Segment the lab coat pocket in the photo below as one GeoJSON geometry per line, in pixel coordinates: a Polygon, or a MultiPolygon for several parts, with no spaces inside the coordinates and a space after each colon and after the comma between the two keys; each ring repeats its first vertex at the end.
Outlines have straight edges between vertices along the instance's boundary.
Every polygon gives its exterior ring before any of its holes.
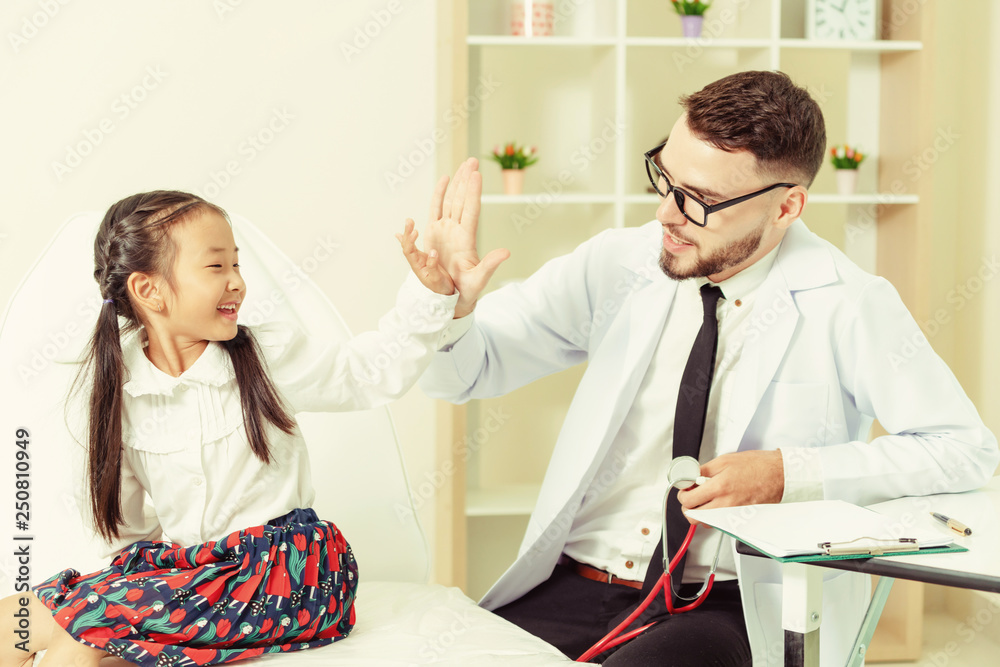
{"type": "Polygon", "coordinates": [[[759,434],[760,441],[769,449],[784,447],[817,447],[826,444],[828,434],[834,427],[828,415],[828,404],[829,386],[824,383],[799,383],[771,382],[756,412],[750,431],[759,434]]]}

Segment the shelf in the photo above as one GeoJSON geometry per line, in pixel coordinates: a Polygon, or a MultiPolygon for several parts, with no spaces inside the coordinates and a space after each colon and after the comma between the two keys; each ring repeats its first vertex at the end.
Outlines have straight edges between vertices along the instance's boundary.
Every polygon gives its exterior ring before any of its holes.
{"type": "MultiPolygon", "coordinates": [[[[844,195],[833,193],[811,193],[808,200],[809,204],[869,204],[906,205],[919,203],[919,197],[915,195],[899,195],[883,193],[844,195]]],[[[656,204],[660,203],[660,196],[653,194],[635,194],[631,195],[625,195],[624,200],[626,204],[656,204]]]]}
{"type": "Polygon", "coordinates": [[[466,502],[466,516],[473,517],[507,516],[528,515],[533,511],[540,491],[540,484],[521,484],[483,489],[479,488],[468,488],[466,502]]]}
{"type": "Polygon", "coordinates": [[[793,39],[782,39],[778,41],[781,48],[796,49],[818,49],[864,51],[885,52],[912,51],[918,51],[922,49],[922,42],[918,41],[890,40],[865,40],[859,41],[802,39],[797,38],[793,39]]]}
{"type": "Polygon", "coordinates": [[[533,37],[495,35],[468,35],[467,44],[471,46],[613,46],[618,43],[615,37],[573,37],[557,36],[533,37]]]}
{"type": "Polygon", "coordinates": [[[584,193],[572,194],[551,194],[544,191],[519,195],[487,194],[482,195],[481,200],[483,204],[537,204],[543,202],[547,204],[614,204],[617,198],[611,194],[588,194],[584,193]]]}
{"type": "Polygon", "coordinates": [[[723,38],[701,37],[696,38],[674,37],[627,37],[625,41],[626,46],[655,47],[686,47],[694,45],[709,48],[758,48],[762,49],[769,48],[773,41],[765,38],[723,38]]]}
{"type": "Polygon", "coordinates": [[[574,47],[589,46],[615,46],[621,43],[630,47],[688,47],[694,45],[704,48],[733,49],[765,49],[777,44],[778,48],[787,49],[839,50],[877,52],[917,51],[922,49],[922,43],[918,41],[896,40],[815,40],[796,38],[787,38],[776,40],[765,38],[715,38],[708,36],[694,38],[676,37],[626,37],[622,39],[615,37],[574,37],[562,36],[532,37],[493,35],[469,35],[466,43],[471,46],[570,46],[574,47]]]}
{"type": "Polygon", "coordinates": [[[898,195],[883,193],[844,195],[832,193],[816,193],[809,196],[809,203],[836,204],[865,204],[906,205],[919,203],[919,197],[915,195],[898,195]]]}

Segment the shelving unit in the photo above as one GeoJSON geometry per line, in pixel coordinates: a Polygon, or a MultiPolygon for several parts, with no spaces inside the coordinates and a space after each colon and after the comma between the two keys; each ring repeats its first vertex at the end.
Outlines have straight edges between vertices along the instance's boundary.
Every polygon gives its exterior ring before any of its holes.
{"type": "MultiPolygon", "coordinates": [[[[513,253],[494,278],[493,287],[528,277],[548,259],[564,254],[605,228],[641,225],[653,219],[658,197],[649,193],[641,153],[662,141],[680,112],[677,97],[733,72],[749,69],[780,69],[811,91],[825,113],[828,142],[863,146],[868,156],[859,173],[858,195],[836,195],[832,165],[824,164],[813,185],[804,218],[811,229],[842,248],[861,268],[890,278],[919,322],[925,314],[927,286],[917,267],[928,246],[930,173],[911,179],[906,161],[933,139],[918,105],[930,95],[927,80],[930,0],[914,8],[902,0],[883,0],[884,16],[898,16],[897,6],[908,11],[903,22],[886,21],[879,41],[805,40],[805,0],[716,0],[706,18],[704,38],[682,38],[679,22],[665,0],[582,0],[554,5],[576,7],[556,21],[555,36],[526,38],[507,36],[509,4],[504,0],[440,0],[441,11],[452,12],[454,32],[447,38],[455,64],[442,78],[451,88],[451,102],[466,101],[482,77],[500,83],[492,94],[477,100],[467,124],[459,127],[439,165],[443,173],[467,155],[480,157],[484,186],[479,245],[484,249],[507,246],[513,253]],[[524,195],[502,195],[499,170],[488,157],[494,146],[513,139],[539,148],[540,161],[527,171],[524,195]]],[[[454,456],[454,444],[476,430],[480,416],[499,409],[511,418],[475,450],[442,498],[438,541],[440,581],[464,587],[471,596],[481,595],[514,558],[564,415],[583,370],[578,368],[545,378],[500,398],[441,408],[439,424],[442,461],[454,456]]]]}

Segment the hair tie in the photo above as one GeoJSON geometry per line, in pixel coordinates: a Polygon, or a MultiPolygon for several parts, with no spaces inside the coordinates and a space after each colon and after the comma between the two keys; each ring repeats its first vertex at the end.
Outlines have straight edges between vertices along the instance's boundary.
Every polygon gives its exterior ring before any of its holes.
{"type": "Polygon", "coordinates": [[[104,304],[113,303],[113,299],[112,298],[108,298],[103,301],[104,304]]]}

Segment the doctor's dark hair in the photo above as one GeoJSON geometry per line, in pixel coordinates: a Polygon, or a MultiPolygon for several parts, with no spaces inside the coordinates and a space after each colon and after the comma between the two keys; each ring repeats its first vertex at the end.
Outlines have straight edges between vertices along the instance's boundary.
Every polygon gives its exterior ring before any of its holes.
{"type": "MultiPolygon", "coordinates": [[[[177,249],[169,231],[173,225],[206,212],[214,212],[229,220],[221,208],[195,195],[173,191],[156,191],[129,196],[110,207],[101,224],[94,243],[95,276],[103,301],[83,365],[74,382],[74,390],[88,374],[92,376],[87,425],[87,475],[90,506],[97,531],[108,541],[118,536],[124,517],[121,501],[121,471],[123,451],[123,386],[127,379],[121,344],[122,336],[137,331],[142,325],[137,306],[131,300],[126,281],[135,272],[161,277],[174,287],[173,266],[177,249]]],[[[288,434],[294,432],[295,420],[283,404],[267,372],[256,341],[249,329],[241,325],[234,339],[223,342],[233,366],[240,396],[245,429],[253,452],[266,465],[271,457],[265,431],[267,421],[288,434]]]]}
{"type": "Polygon", "coordinates": [[[746,150],[756,157],[759,171],[780,180],[791,180],[809,188],[822,164],[826,149],[825,123],[820,107],[805,89],[795,85],[786,73],[770,71],[745,71],[725,77],[706,86],[698,92],[680,97],[680,102],[687,115],[687,123],[694,135],[720,149],[729,152],[746,150]]]}

